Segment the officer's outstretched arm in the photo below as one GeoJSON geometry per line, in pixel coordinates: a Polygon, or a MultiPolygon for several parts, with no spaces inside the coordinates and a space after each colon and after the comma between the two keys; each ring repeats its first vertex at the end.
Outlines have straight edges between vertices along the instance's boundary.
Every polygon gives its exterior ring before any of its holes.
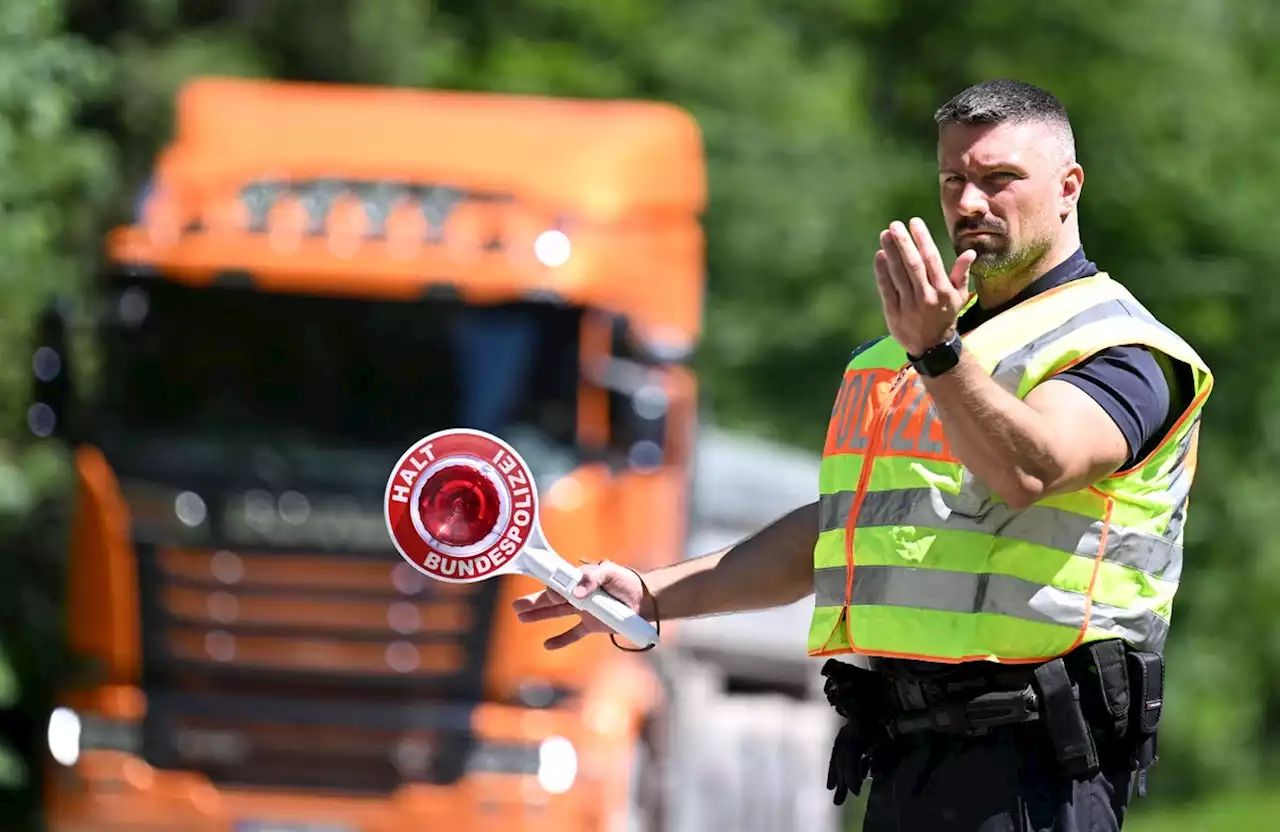
{"type": "Polygon", "coordinates": [[[813,553],[819,529],[818,506],[815,502],[793,510],[744,540],[719,551],[645,573],[644,578],[656,598],[663,618],[683,618],[778,607],[800,600],[813,591],[813,553]]]}
{"type": "MultiPolygon", "coordinates": [[[[793,510],[753,535],[722,550],[645,573],[643,579],[653,596],[644,594],[638,575],[627,568],[608,562],[582,566],[584,578],[577,590],[582,597],[599,586],[648,620],[667,620],[782,606],[799,600],[813,591],[812,553],[816,543],[819,526],[817,502],[793,510]]],[[[515,599],[513,606],[520,620],[529,623],[579,614],[577,610],[556,592],[548,589],[515,599]]],[[[544,642],[548,649],[561,649],[592,633],[607,632],[606,625],[585,614],[575,627],[544,642]]]]}

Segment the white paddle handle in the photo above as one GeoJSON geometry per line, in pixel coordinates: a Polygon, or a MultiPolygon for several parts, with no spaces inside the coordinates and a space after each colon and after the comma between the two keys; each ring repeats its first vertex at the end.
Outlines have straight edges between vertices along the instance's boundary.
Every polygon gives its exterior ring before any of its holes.
{"type": "Polygon", "coordinates": [[[562,596],[577,609],[590,614],[637,646],[646,647],[658,643],[658,635],[654,626],[623,603],[602,589],[597,588],[581,599],[574,596],[573,591],[583,577],[583,573],[555,553],[546,549],[527,547],[520,554],[528,573],[562,596]]]}

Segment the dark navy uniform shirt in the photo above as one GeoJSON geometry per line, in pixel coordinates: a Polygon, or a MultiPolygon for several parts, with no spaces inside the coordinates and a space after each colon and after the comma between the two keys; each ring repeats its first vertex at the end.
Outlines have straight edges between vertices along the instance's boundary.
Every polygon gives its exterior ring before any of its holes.
{"type": "MultiPolygon", "coordinates": [[[[1160,432],[1170,412],[1171,394],[1167,379],[1149,350],[1143,346],[1131,345],[1103,349],[1085,361],[1053,377],[1073,384],[1091,396],[1114,420],[1128,442],[1129,456],[1120,470],[1130,467],[1154,448],[1161,438],[1160,432]]],[[[1091,276],[1099,271],[1080,248],[1070,257],[1030,284],[1011,300],[999,306],[985,309],[975,303],[956,323],[962,335],[1011,307],[1045,291],[1075,279],[1091,276]]]]}

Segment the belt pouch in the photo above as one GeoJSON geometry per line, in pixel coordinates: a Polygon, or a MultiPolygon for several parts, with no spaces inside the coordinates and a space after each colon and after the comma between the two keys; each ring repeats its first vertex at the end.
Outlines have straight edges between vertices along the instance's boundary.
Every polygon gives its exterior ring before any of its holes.
{"type": "Polygon", "coordinates": [[[1041,665],[1034,672],[1041,704],[1041,717],[1062,770],[1072,778],[1091,778],[1099,769],[1098,752],[1092,735],[1081,708],[1079,688],[1071,681],[1062,658],[1058,658],[1041,665]]]}
{"type": "Polygon", "coordinates": [[[1088,721],[1106,727],[1112,737],[1119,739],[1128,735],[1131,706],[1131,694],[1126,661],[1127,652],[1124,642],[1118,639],[1110,639],[1092,643],[1083,652],[1091,661],[1085,672],[1077,674],[1077,678],[1088,681],[1088,690],[1082,689],[1081,697],[1088,721]]]}
{"type": "Polygon", "coordinates": [[[1146,771],[1158,760],[1157,741],[1157,732],[1163,708],[1164,660],[1160,654],[1145,652],[1129,652],[1128,657],[1128,673],[1131,690],[1132,708],[1129,719],[1131,727],[1133,750],[1133,764],[1138,772],[1138,790],[1141,797],[1146,795],[1146,771]]]}

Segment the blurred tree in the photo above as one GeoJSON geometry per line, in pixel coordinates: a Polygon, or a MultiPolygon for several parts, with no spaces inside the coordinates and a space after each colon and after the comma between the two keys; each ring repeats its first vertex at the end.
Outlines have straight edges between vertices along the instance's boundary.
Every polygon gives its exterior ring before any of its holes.
{"type": "Polygon", "coordinates": [[[32,0],[0,4],[0,43],[4,56],[0,63],[0,206],[4,207],[0,229],[0,259],[7,265],[0,280],[0,356],[0,422],[9,432],[25,422],[26,388],[32,373],[27,344],[36,312],[54,292],[74,292],[84,274],[100,212],[115,194],[109,141],[77,128],[75,120],[80,102],[104,89],[109,81],[107,60],[80,38],[63,33],[62,0],[32,0]]]}
{"type": "MultiPolygon", "coordinates": [[[[79,129],[75,122],[79,102],[103,89],[109,79],[103,55],[79,38],[65,33],[62,0],[28,0],[0,3],[0,235],[0,259],[6,266],[0,277],[0,458],[0,534],[7,534],[35,504],[36,491],[54,481],[59,464],[46,453],[26,454],[7,442],[25,429],[31,362],[28,340],[39,309],[56,293],[76,294],[90,251],[97,218],[113,194],[109,141],[79,129]]],[[[48,609],[38,609],[37,620],[15,624],[16,612],[48,586],[38,577],[27,582],[5,583],[0,605],[0,791],[31,785],[28,704],[46,692],[45,662],[31,659],[34,651],[61,622],[48,609]]],[[[4,577],[36,570],[48,575],[36,553],[0,547],[4,577]]],[[[22,802],[3,799],[3,821],[10,821],[9,809],[22,802]]],[[[46,653],[56,653],[51,643],[44,643],[46,653]]]]}

